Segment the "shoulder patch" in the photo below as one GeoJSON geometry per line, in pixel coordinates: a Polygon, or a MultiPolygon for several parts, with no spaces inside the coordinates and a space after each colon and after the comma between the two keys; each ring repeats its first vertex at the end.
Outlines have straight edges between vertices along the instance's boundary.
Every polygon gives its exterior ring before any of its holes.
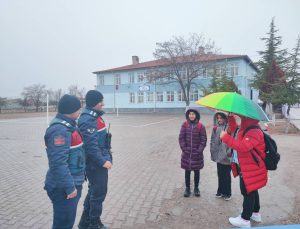
{"type": "Polygon", "coordinates": [[[95,132],[95,128],[89,128],[88,127],[87,132],[91,133],[91,134],[95,132]]]}
{"type": "Polygon", "coordinates": [[[54,145],[59,146],[65,145],[65,137],[64,137],[60,135],[59,136],[55,136],[54,139],[54,145]]]}

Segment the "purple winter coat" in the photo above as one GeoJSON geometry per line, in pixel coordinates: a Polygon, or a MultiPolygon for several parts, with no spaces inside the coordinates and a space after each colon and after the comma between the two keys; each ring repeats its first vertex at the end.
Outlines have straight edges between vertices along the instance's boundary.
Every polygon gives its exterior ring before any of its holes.
{"type": "MultiPolygon", "coordinates": [[[[207,139],[206,130],[204,125],[200,122],[192,123],[188,120],[182,124],[179,136],[179,141],[180,147],[182,151],[181,160],[181,168],[189,171],[194,170],[199,170],[203,168],[204,164],[203,151],[206,145],[207,139]]],[[[189,109],[186,116],[188,117],[188,112],[191,111],[195,112],[194,109],[189,109]]],[[[200,117],[198,111],[196,111],[198,113],[199,121],[200,117]]]]}

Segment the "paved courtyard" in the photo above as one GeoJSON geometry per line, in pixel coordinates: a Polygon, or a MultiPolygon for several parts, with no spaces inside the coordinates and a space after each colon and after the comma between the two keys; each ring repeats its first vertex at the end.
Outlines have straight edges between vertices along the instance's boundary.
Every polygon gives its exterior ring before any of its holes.
{"type": "MultiPolygon", "coordinates": [[[[180,167],[180,152],[178,144],[178,136],[180,125],[184,119],[184,115],[158,115],[152,114],[136,115],[122,114],[118,117],[111,115],[105,115],[107,122],[111,123],[111,131],[113,135],[113,151],[114,163],[113,168],[109,173],[109,190],[104,206],[103,219],[104,223],[113,228],[225,228],[231,226],[226,222],[229,216],[237,214],[241,206],[241,197],[238,186],[238,179],[233,180],[233,199],[227,202],[214,199],[217,181],[215,164],[210,161],[209,148],[209,140],[205,153],[205,166],[201,173],[201,198],[192,197],[188,199],[182,198],[184,175],[180,167]]],[[[43,139],[46,123],[46,117],[33,117],[35,118],[0,119],[0,229],[27,228],[50,228],[52,219],[52,207],[46,193],[43,189],[43,183],[47,168],[47,159],[43,139]]],[[[297,223],[297,218],[299,214],[299,180],[300,176],[297,170],[300,164],[299,147],[297,143],[300,139],[299,135],[274,135],[282,152],[282,158],[279,171],[270,173],[270,185],[261,191],[262,209],[265,225],[297,223]]],[[[210,137],[211,123],[211,116],[203,115],[202,120],[207,126],[208,141],[210,137]]],[[[82,202],[84,198],[81,198],[78,209],[76,226],[82,211],[82,202]]],[[[86,195],[87,187],[85,183],[82,197],[86,195]]]]}

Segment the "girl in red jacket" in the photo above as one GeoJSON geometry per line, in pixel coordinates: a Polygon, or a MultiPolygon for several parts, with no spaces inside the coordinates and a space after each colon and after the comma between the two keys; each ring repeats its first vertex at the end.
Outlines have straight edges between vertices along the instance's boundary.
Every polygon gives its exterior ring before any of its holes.
{"type": "Polygon", "coordinates": [[[229,123],[228,133],[224,131],[220,132],[220,137],[224,143],[226,143],[229,147],[233,149],[232,162],[232,171],[235,178],[238,174],[240,178],[240,189],[243,196],[243,209],[242,214],[237,217],[230,217],[229,222],[233,225],[239,227],[251,227],[250,219],[261,223],[261,216],[259,212],[260,208],[260,204],[258,190],[266,185],[267,181],[267,171],[264,163],[265,153],[265,146],[263,132],[259,129],[252,129],[244,133],[247,128],[251,126],[258,126],[259,121],[244,116],[238,115],[241,119],[241,123],[236,139],[229,134],[234,133],[238,127],[234,115],[228,114],[228,125],[229,123]]]}

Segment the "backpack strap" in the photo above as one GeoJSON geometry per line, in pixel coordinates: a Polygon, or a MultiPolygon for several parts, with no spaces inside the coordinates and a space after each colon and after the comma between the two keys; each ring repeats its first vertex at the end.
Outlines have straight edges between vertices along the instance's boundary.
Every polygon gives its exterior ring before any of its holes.
{"type": "Polygon", "coordinates": [[[242,135],[244,137],[246,134],[248,132],[252,129],[260,129],[261,131],[261,128],[259,126],[255,125],[254,126],[250,126],[246,128],[242,135]]]}
{"type": "MultiPolygon", "coordinates": [[[[199,122],[198,121],[197,126],[198,130],[200,130],[202,126],[203,125],[199,122]]],[[[189,125],[188,121],[185,121],[184,126],[187,128],[189,125]]]]}
{"type": "Polygon", "coordinates": [[[184,123],[184,127],[187,128],[188,126],[188,121],[185,121],[184,123]]]}
{"type": "Polygon", "coordinates": [[[202,126],[202,125],[199,121],[197,125],[198,130],[200,130],[202,126]]]}
{"type": "Polygon", "coordinates": [[[213,131],[216,132],[217,128],[217,126],[213,126],[213,131]]]}

